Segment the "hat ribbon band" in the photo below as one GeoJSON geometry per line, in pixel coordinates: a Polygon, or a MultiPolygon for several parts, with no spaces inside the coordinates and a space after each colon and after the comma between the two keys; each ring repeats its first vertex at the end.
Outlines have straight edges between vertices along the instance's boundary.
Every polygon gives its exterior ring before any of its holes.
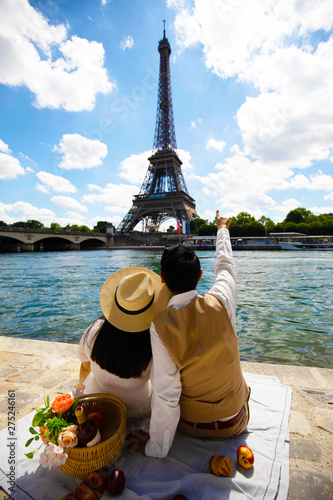
{"type": "Polygon", "coordinates": [[[149,307],[153,304],[155,296],[155,291],[152,298],[150,302],[144,307],[138,310],[132,311],[124,308],[118,303],[117,296],[117,292],[119,285],[118,285],[115,292],[115,302],[119,310],[124,313],[130,315],[137,315],[142,313],[149,309],[149,307]]]}

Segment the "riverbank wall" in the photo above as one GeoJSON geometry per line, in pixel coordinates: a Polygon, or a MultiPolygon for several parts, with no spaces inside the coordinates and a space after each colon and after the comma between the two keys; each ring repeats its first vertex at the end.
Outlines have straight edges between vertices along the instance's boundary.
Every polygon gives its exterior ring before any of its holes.
{"type": "MultiPolygon", "coordinates": [[[[277,377],[283,385],[290,386],[293,390],[291,411],[289,424],[290,434],[290,480],[288,500],[308,500],[333,498],[333,369],[248,362],[242,361],[242,368],[244,372],[277,377]]],[[[15,393],[15,415],[16,421],[44,404],[44,395],[49,395],[51,400],[58,395],[71,391],[78,380],[80,362],[77,357],[77,345],[57,342],[23,339],[0,335],[0,430],[8,426],[8,393],[15,393]]],[[[5,493],[0,491],[0,500],[9,498],[5,493]]]]}

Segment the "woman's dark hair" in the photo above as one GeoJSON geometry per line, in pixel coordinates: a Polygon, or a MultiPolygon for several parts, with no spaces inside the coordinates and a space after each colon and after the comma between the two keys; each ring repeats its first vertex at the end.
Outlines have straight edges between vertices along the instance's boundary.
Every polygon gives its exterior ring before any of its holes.
{"type": "Polygon", "coordinates": [[[91,355],[91,359],[97,363],[101,368],[122,378],[140,378],[151,360],[152,354],[149,329],[139,332],[127,332],[117,329],[103,317],[104,321],[95,339],[91,355]]]}
{"type": "Polygon", "coordinates": [[[201,268],[199,259],[193,250],[182,245],[173,246],[165,248],[161,260],[161,274],[167,286],[171,292],[181,293],[196,289],[197,284],[200,277],[201,268]]]}

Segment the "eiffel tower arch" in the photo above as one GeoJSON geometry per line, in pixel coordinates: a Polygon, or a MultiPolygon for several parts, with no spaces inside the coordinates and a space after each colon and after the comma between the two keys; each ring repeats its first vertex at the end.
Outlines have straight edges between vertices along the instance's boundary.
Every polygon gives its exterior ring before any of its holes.
{"type": "Polygon", "coordinates": [[[180,222],[190,220],[199,216],[197,212],[194,199],[189,195],[181,168],[182,163],[177,153],[177,148],[173,113],[171,83],[169,59],[171,52],[171,47],[166,37],[164,27],[163,38],[159,43],[158,49],[160,56],[159,80],[157,110],[154,140],[152,155],[148,158],[149,166],[139,194],[134,196],[132,206],[118,227],[118,232],[130,232],[141,220],[149,220],[150,227],[158,228],[163,221],[172,218],[180,222]]]}

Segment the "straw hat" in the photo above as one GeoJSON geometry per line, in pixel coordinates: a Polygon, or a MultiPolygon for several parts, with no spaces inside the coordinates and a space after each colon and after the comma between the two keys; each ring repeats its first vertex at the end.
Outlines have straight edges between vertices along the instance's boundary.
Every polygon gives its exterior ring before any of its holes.
{"type": "Polygon", "coordinates": [[[117,328],[129,332],[138,332],[149,329],[152,319],[166,308],[169,298],[169,294],[166,285],[162,283],[159,275],[152,271],[143,267],[133,267],[135,266],[121,269],[112,274],[105,282],[102,287],[100,295],[100,303],[103,314],[108,321],[117,328]]]}

